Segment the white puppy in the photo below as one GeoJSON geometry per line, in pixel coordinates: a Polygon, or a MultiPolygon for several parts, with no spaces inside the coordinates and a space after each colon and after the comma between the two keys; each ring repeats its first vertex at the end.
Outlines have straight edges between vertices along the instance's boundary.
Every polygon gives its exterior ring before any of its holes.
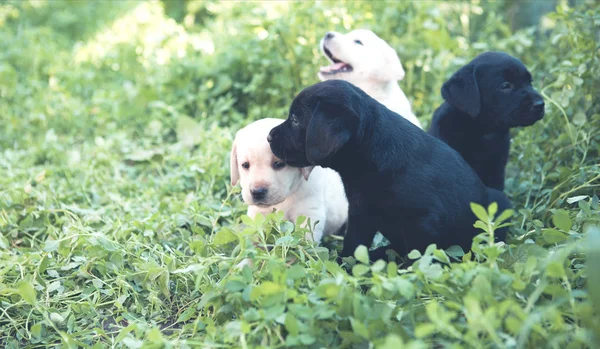
{"type": "Polygon", "coordinates": [[[278,210],[285,211],[285,219],[295,222],[297,217],[302,215],[310,218],[312,225],[318,221],[313,230],[313,236],[306,237],[319,243],[323,235],[339,232],[347,220],[348,204],[341,179],[336,171],[319,167],[298,168],[287,166],[284,162],[273,155],[267,140],[270,130],[284,121],[281,119],[267,118],[253,122],[237,132],[232,146],[230,164],[231,185],[235,185],[240,182],[242,190],[242,199],[249,205],[247,215],[253,217],[259,212],[265,214],[278,210]]]}
{"type": "Polygon", "coordinates": [[[326,67],[322,67],[318,75],[321,81],[339,79],[347,81],[355,85],[391,110],[399,114],[422,129],[421,124],[412,111],[410,102],[398,85],[398,81],[404,78],[405,72],[396,51],[383,40],[370,30],[358,29],[345,34],[334,32],[328,32],[322,39],[320,43],[322,52],[333,64],[326,67]]]}

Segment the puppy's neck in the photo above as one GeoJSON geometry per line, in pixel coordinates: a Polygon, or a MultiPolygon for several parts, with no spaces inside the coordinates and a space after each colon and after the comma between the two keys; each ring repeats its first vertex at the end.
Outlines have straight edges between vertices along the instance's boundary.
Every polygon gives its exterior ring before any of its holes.
{"type": "Polygon", "coordinates": [[[404,94],[396,81],[380,82],[382,81],[371,81],[362,85],[361,88],[368,94],[373,98],[379,101],[384,105],[383,101],[387,102],[391,102],[393,100],[392,96],[397,96],[400,94],[406,98],[404,94]]]}
{"type": "MultiPolygon", "coordinates": [[[[463,134],[468,134],[470,138],[476,136],[480,139],[483,140],[492,138],[509,133],[509,128],[491,127],[475,119],[469,115],[446,102],[444,103],[452,112],[446,114],[446,121],[444,122],[454,124],[450,129],[457,129],[456,125],[461,125],[460,130],[461,128],[463,134]]],[[[480,115],[476,118],[483,120],[487,119],[485,115],[480,115]]]]}
{"type": "Polygon", "coordinates": [[[382,82],[378,81],[365,85],[364,91],[392,111],[403,116],[419,126],[419,124],[412,119],[416,119],[413,112],[408,99],[396,81],[382,82]]]}

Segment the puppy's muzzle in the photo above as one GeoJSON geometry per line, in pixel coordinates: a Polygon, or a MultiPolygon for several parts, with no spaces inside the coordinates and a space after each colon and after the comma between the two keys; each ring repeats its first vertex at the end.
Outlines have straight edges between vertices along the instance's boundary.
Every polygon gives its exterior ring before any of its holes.
{"type": "Polygon", "coordinates": [[[539,113],[543,113],[545,108],[545,103],[543,99],[541,98],[537,100],[532,104],[531,109],[534,112],[539,113]]]}
{"type": "Polygon", "coordinates": [[[324,37],[325,41],[326,40],[330,39],[334,37],[334,34],[330,32],[329,33],[328,31],[324,37]]]}
{"type": "Polygon", "coordinates": [[[253,200],[257,202],[261,201],[266,197],[268,190],[268,188],[266,187],[259,187],[250,190],[253,200]]]}

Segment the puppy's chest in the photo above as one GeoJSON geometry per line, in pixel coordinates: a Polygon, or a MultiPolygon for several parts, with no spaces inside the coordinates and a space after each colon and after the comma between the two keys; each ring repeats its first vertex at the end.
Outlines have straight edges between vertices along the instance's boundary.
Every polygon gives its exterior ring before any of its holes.
{"type": "Polygon", "coordinates": [[[379,174],[363,176],[356,176],[350,180],[344,181],[344,185],[349,201],[359,201],[377,209],[384,207],[392,206],[396,204],[399,193],[398,181],[392,173],[386,174],[379,174]]]}
{"type": "Polygon", "coordinates": [[[506,157],[508,153],[510,144],[510,135],[500,135],[492,133],[490,134],[484,135],[473,141],[469,146],[468,152],[470,153],[473,158],[480,160],[490,159],[489,160],[506,157]]]}

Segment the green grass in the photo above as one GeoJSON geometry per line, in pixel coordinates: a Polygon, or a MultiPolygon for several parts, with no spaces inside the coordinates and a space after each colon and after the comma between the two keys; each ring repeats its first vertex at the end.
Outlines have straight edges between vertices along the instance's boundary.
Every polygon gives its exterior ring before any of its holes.
{"type": "MultiPolygon", "coordinates": [[[[397,2],[295,3],[169,2],[178,22],[167,16],[160,2],[0,1],[0,338],[0,346],[10,348],[72,347],[117,348],[281,348],[285,347],[332,348],[595,348],[600,341],[600,226],[598,191],[600,187],[600,8],[594,1],[580,1],[576,9],[562,4],[533,26],[515,30],[508,25],[509,2],[397,2]],[[359,249],[348,273],[333,261],[341,241],[332,238],[319,247],[303,241],[304,231],[277,215],[249,220],[237,189],[229,186],[228,157],[234,131],[255,119],[266,117],[285,117],[291,98],[303,88],[317,81],[316,70],[325,63],[316,43],[326,30],[345,31],[352,27],[370,27],[397,48],[408,75],[401,84],[425,126],[441,100],[438,88],[458,67],[484,50],[503,50],[521,58],[534,74],[534,86],[544,94],[548,111],[544,119],[531,127],[515,131],[508,171],[507,192],[516,207],[507,244],[488,244],[491,230],[476,238],[472,254],[475,260],[443,266],[432,262],[459,256],[434,248],[411,253],[412,268],[385,263],[365,264],[364,251],[359,249]],[[246,256],[255,260],[253,268],[233,269],[246,256]]],[[[486,213],[478,212],[484,226],[490,223],[486,213]]]]}

